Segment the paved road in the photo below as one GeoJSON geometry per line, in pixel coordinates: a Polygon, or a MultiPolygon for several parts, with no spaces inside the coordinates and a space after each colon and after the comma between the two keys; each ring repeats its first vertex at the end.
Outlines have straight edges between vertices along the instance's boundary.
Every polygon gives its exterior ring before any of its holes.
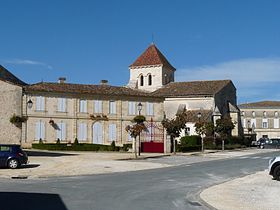
{"type": "Polygon", "coordinates": [[[189,164],[185,164],[168,168],[131,172],[89,176],[61,178],[54,178],[43,180],[14,180],[0,179],[0,196],[1,210],[48,210],[104,210],[132,210],[157,209],[162,210],[185,209],[209,209],[199,198],[199,192],[203,189],[209,186],[226,181],[233,178],[253,173],[267,168],[268,159],[280,153],[278,152],[265,153],[222,160],[218,160],[189,164]]]}

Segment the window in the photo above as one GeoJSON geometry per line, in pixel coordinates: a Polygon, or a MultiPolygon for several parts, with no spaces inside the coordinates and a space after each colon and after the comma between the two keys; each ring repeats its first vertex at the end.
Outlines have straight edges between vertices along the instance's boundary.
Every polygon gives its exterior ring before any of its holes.
{"type": "Polygon", "coordinates": [[[109,113],[112,114],[116,114],[116,102],[114,101],[109,101],[109,113]]]}
{"type": "Polygon", "coordinates": [[[128,114],[131,115],[136,115],[136,102],[128,102],[128,114]]]}
{"type": "Polygon", "coordinates": [[[80,112],[85,113],[87,112],[87,101],[83,99],[81,99],[80,102],[80,112]]]}
{"type": "Polygon", "coordinates": [[[95,100],[94,103],[94,113],[102,113],[102,101],[99,100],[95,100]]]}
{"type": "Polygon", "coordinates": [[[185,132],[185,136],[189,136],[190,134],[190,127],[186,127],[185,132]]]}
{"type": "Polygon", "coordinates": [[[255,116],[255,111],[252,111],[252,117],[255,118],[256,114],[255,116]]]}
{"type": "Polygon", "coordinates": [[[268,128],[268,119],[262,119],[262,128],[268,128]]]}
{"type": "Polygon", "coordinates": [[[246,119],[243,119],[242,123],[242,127],[245,128],[246,128],[246,119]]]}
{"type": "Polygon", "coordinates": [[[45,97],[41,96],[37,96],[39,97],[36,97],[36,111],[44,111],[45,109],[45,97]]]}
{"type": "Polygon", "coordinates": [[[143,86],[144,84],[144,79],[143,75],[140,75],[140,86],[143,86]]]}
{"type": "Polygon", "coordinates": [[[151,103],[147,102],[146,105],[146,114],[149,115],[154,115],[154,110],[153,103],[151,103]]]}
{"type": "Polygon", "coordinates": [[[109,124],[109,141],[112,142],[112,141],[116,141],[116,124],[109,124]]]}
{"type": "Polygon", "coordinates": [[[35,140],[40,140],[40,139],[44,140],[45,138],[45,123],[40,120],[39,122],[36,122],[35,127],[35,140]]]}
{"type": "Polygon", "coordinates": [[[57,109],[58,107],[57,111],[60,112],[66,112],[66,99],[64,98],[58,98],[58,105],[57,109]]]}
{"type": "Polygon", "coordinates": [[[254,128],[256,128],[256,119],[251,119],[251,126],[252,130],[254,128]]]}
{"type": "Polygon", "coordinates": [[[277,118],[275,119],[274,120],[274,128],[279,128],[279,119],[277,118]]]}
{"type": "Polygon", "coordinates": [[[78,129],[78,140],[85,141],[83,140],[87,140],[87,124],[85,123],[80,123],[78,129]]]}
{"type": "Polygon", "coordinates": [[[132,133],[128,132],[128,140],[130,143],[133,139],[131,136],[131,134],[132,133]]]}
{"type": "Polygon", "coordinates": [[[245,112],[243,110],[241,113],[241,116],[245,117],[245,112]]]}
{"type": "Polygon", "coordinates": [[[148,76],[148,85],[151,86],[152,84],[152,75],[150,73],[148,76]]]}
{"type": "Polygon", "coordinates": [[[57,123],[58,128],[57,129],[57,139],[59,138],[61,140],[66,140],[66,124],[63,122],[59,122],[61,123],[57,123]]]}

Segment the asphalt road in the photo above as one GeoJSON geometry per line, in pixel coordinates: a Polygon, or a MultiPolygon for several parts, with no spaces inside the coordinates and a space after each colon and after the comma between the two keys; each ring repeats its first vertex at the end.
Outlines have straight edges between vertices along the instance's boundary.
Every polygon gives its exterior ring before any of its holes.
{"type": "Polygon", "coordinates": [[[264,170],[268,167],[268,158],[279,155],[279,151],[248,156],[243,156],[229,159],[209,161],[183,165],[160,169],[112,174],[87,176],[57,178],[33,180],[14,180],[0,179],[0,209],[3,210],[75,210],[136,210],[153,209],[166,210],[185,209],[189,210],[194,209],[211,209],[200,200],[199,193],[204,189],[212,185],[219,183],[238,177],[264,170]]]}

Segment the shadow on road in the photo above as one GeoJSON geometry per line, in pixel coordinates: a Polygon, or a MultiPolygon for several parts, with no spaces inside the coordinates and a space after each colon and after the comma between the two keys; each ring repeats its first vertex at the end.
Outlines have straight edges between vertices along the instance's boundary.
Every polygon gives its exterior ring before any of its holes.
{"type": "Polygon", "coordinates": [[[37,156],[52,157],[68,156],[72,156],[77,154],[62,153],[54,152],[42,151],[38,151],[24,150],[27,154],[29,156],[37,156]]]}
{"type": "Polygon", "coordinates": [[[31,168],[35,168],[40,166],[40,164],[27,164],[25,165],[20,165],[22,166],[18,169],[24,169],[31,168]]]}
{"type": "Polygon", "coordinates": [[[58,194],[33,193],[13,192],[0,192],[0,206],[1,210],[39,210],[37,209],[44,210],[67,210],[67,209],[64,203],[58,194]]]}

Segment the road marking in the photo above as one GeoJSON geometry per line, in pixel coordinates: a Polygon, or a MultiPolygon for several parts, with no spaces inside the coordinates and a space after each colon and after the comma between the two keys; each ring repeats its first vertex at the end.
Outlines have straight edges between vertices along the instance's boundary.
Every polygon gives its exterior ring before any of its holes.
{"type": "Polygon", "coordinates": [[[260,159],[262,157],[258,156],[256,157],[252,157],[249,159],[260,159]]]}

